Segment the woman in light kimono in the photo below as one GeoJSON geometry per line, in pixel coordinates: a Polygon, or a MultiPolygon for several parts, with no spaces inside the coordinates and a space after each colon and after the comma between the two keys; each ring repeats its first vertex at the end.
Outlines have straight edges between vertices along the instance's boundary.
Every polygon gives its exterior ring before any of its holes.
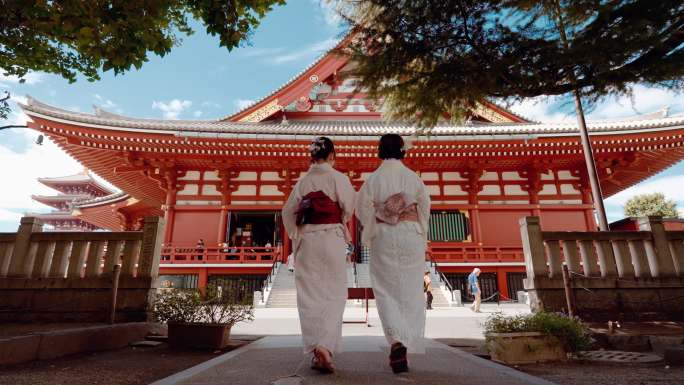
{"type": "Polygon", "coordinates": [[[379,156],[383,161],[380,167],[366,179],[357,199],[357,216],[363,225],[362,242],[370,248],[370,271],[372,285],[385,336],[391,346],[390,355],[390,365],[395,373],[408,371],[407,353],[424,353],[425,309],[423,287],[423,275],[425,268],[425,256],[430,208],[430,198],[425,186],[419,176],[401,162],[406,153],[403,139],[397,134],[386,134],[381,137],[379,144],[379,156]]]}
{"type": "Polygon", "coordinates": [[[293,241],[293,252],[295,256],[295,281],[297,293],[297,302],[304,345],[306,354],[313,353],[312,368],[328,374],[335,370],[331,357],[341,349],[342,319],[347,297],[346,266],[346,245],[351,239],[346,225],[354,213],[355,192],[347,176],[334,169],[335,153],[332,141],[324,136],[313,141],[310,147],[312,162],[308,173],[298,181],[282,211],[282,217],[287,233],[293,241]]]}

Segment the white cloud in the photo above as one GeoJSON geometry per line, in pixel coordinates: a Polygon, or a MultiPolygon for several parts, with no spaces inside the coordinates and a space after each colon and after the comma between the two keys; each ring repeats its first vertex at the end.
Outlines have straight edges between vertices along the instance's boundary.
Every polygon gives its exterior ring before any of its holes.
{"type": "Polygon", "coordinates": [[[570,113],[564,113],[559,110],[559,106],[562,102],[558,98],[544,97],[538,97],[534,98],[529,98],[508,107],[517,114],[523,117],[534,121],[547,122],[565,122],[575,119],[574,110],[570,113]]]}
{"type": "Polygon", "coordinates": [[[269,57],[285,51],[285,47],[262,48],[246,47],[240,51],[242,56],[247,57],[269,57]]]}
{"type": "Polygon", "coordinates": [[[680,210],[684,209],[684,196],[681,192],[684,187],[684,175],[674,175],[653,179],[631,187],[610,197],[605,200],[606,210],[610,220],[616,220],[624,217],[623,210],[624,204],[631,198],[637,195],[659,192],[663,193],[666,198],[674,200],[680,210]]]}
{"type": "Polygon", "coordinates": [[[342,26],[344,20],[340,16],[338,11],[338,7],[344,4],[338,0],[311,0],[314,5],[317,5],[321,17],[327,25],[334,28],[338,28],[342,26]]]}
{"type": "Polygon", "coordinates": [[[281,55],[276,56],[270,61],[275,64],[279,64],[302,60],[305,59],[311,60],[315,57],[334,47],[338,40],[334,38],[328,38],[328,39],[312,44],[300,50],[281,55]]]}
{"type": "Polygon", "coordinates": [[[179,115],[185,110],[192,106],[192,102],[187,100],[174,99],[168,102],[163,102],[153,101],[152,106],[153,109],[158,109],[163,112],[163,116],[167,119],[178,119],[179,115]]]}
{"type": "Polygon", "coordinates": [[[220,108],[221,106],[220,104],[212,101],[205,101],[201,103],[202,108],[203,107],[216,108],[220,108]]]}
{"type": "MultiPolygon", "coordinates": [[[[24,82],[23,84],[30,85],[34,85],[43,82],[46,74],[34,72],[31,72],[26,74],[23,78],[24,82]]],[[[7,84],[22,84],[20,81],[21,79],[15,75],[6,76],[0,73],[0,83],[7,84]]]]}
{"type": "Polygon", "coordinates": [[[197,118],[201,117],[203,113],[204,112],[200,110],[196,110],[193,112],[193,116],[197,118]]]}
{"type": "Polygon", "coordinates": [[[250,106],[256,102],[254,100],[244,99],[238,99],[234,101],[234,103],[235,109],[239,111],[244,109],[250,106]]]}
{"type": "Polygon", "coordinates": [[[98,94],[94,94],[93,97],[94,96],[96,103],[101,108],[105,110],[108,110],[113,111],[118,113],[122,113],[123,111],[122,109],[118,108],[118,104],[109,99],[105,98],[98,94]]]}
{"type": "Polygon", "coordinates": [[[590,112],[589,117],[595,119],[606,119],[628,117],[640,114],[650,113],[665,107],[669,107],[672,112],[680,112],[684,111],[684,99],[683,95],[667,90],[656,88],[651,88],[639,85],[634,87],[632,96],[623,96],[618,98],[612,97],[601,102],[590,112]]]}
{"type": "MultiPolygon", "coordinates": [[[[11,181],[11,188],[3,188],[0,198],[0,220],[3,224],[3,230],[10,231],[15,231],[20,217],[27,211],[48,212],[50,208],[31,199],[31,195],[55,195],[55,191],[39,183],[36,178],[43,177],[53,177],[74,174],[82,170],[82,166],[66,154],[46,137],[43,146],[33,144],[24,152],[16,152],[1,144],[0,145],[0,165],[13,165],[13,167],[0,167],[0,180],[11,181]]],[[[28,138],[29,134],[35,140],[36,132],[29,129],[22,129],[28,138]]]]}

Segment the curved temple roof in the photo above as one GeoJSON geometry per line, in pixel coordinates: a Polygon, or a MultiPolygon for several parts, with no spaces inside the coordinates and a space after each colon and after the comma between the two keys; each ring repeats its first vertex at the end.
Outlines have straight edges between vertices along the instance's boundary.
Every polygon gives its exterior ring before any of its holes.
{"type": "MultiPolygon", "coordinates": [[[[29,97],[27,104],[21,106],[28,115],[64,123],[104,129],[138,132],[154,132],[194,137],[243,137],[254,139],[261,135],[276,135],[283,138],[295,136],[320,135],[356,137],[361,140],[368,137],[376,137],[388,132],[393,132],[405,135],[413,135],[419,130],[416,126],[399,122],[365,121],[298,121],[246,123],[226,121],[204,120],[178,120],[144,119],[127,117],[105,113],[98,109],[96,115],[66,110],[39,102],[29,97]]],[[[443,123],[429,130],[429,136],[436,137],[489,136],[493,135],[575,135],[578,131],[575,123],[477,123],[462,125],[443,123]]],[[[663,114],[651,114],[647,115],[613,120],[587,122],[589,132],[606,134],[629,131],[653,131],[684,127],[684,115],[668,117],[663,114]]]]}

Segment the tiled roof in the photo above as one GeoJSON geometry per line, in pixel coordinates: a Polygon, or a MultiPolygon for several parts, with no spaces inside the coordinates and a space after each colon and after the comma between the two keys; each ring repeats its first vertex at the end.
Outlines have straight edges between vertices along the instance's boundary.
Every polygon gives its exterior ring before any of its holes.
{"type": "MultiPolygon", "coordinates": [[[[246,135],[254,137],[261,135],[297,136],[318,135],[343,136],[376,136],[389,132],[412,136],[417,130],[415,126],[400,122],[366,121],[302,121],[290,120],[285,123],[275,122],[243,123],[231,121],[139,119],[110,114],[88,114],[60,109],[28,98],[28,103],[22,107],[28,115],[84,126],[90,126],[112,130],[161,132],[210,137],[219,134],[246,135]]],[[[576,123],[477,123],[462,125],[444,123],[436,126],[430,130],[429,136],[477,136],[527,134],[548,134],[557,135],[577,133],[576,123]]],[[[602,121],[587,122],[589,131],[599,133],[604,132],[649,130],[684,127],[684,115],[668,117],[657,117],[662,115],[651,114],[646,116],[602,121]]]]}
{"type": "Polygon", "coordinates": [[[81,208],[100,205],[104,203],[112,203],[126,199],[130,197],[127,193],[123,192],[117,192],[112,194],[83,201],[75,205],[75,208],[81,208]]]}

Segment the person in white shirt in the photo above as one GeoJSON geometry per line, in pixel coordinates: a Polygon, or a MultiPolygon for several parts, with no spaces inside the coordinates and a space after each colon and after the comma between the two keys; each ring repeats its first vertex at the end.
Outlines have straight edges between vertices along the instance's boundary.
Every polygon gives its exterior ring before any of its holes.
{"type": "Polygon", "coordinates": [[[425,306],[423,290],[423,275],[430,209],[430,197],[421,178],[402,163],[406,150],[403,139],[397,134],[386,134],[381,137],[379,145],[379,156],[383,161],[379,168],[367,178],[359,193],[357,200],[357,216],[363,225],[362,242],[370,248],[370,270],[372,285],[385,336],[391,346],[390,355],[390,365],[395,373],[408,371],[407,353],[424,353],[425,306]]]}
{"type": "Polygon", "coordinates": [[[324,136],[314,140],[310,147],[312,164],[307,174],[300,179],[294,187],[282,211],[283,222],[288,234],[293,241],[293,252],[295,256],[295,281],[297,293],[297,302],[305,353],[313,353],[312,368],[325,373],[332,373],[335,369],[332,359],[333,354],[341,351],[342,327],[342,319],[347,297],[346,260],[345,245],[352,241],[346,224],[353,216],[356,194],[347,176],[334,169],[335,153],[332,141],[324,136]]]}

